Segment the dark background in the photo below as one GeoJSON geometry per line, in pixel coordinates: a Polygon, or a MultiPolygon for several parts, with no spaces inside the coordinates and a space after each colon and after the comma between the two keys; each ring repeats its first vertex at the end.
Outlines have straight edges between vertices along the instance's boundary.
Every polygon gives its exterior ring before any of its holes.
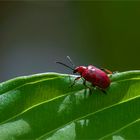
{"type": "Polygon", "coordinates": [[[0,1],[0,81],[4,81],[18,76],[46,72],[51,72],[72,73],[68,69],[54,63],[57,60],[66,62],[65,58],[68,54],[72,58],[76,65],[86,65],[91,64],[102,67],[105,67],[114,71],[122,71],[138,69],[140,68],[139,58],[140,50],[140,1],[113,1],[91,1],[87,2],[82,1],[77,2],[63,1],[25,1],[17,2],[19,1],[8,2],[0,1]]]}

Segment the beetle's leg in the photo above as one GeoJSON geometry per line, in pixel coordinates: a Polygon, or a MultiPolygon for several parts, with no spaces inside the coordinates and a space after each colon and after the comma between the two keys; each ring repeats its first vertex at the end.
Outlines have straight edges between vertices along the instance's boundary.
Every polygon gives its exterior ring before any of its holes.
{"type": "Polygon", "coordinates": [[[76,77],[73,82],[71,86],[69,87],[73,87],[75,85],[76,81],[80,79],[82,77],[76,77]]]}
{"type": "Polygon", "coordinates": [[[100,68],[100,69],[109,74],[113,74],[113,72],[109,70],[104,68],[100,68]]]}
{"type": "Polygon", "coordinates": [[[106,94],[107,96],[107,92],[103,89],[97,86],[96,87],[97,89],[103,92],[103,94],[106,94]]]}
{"type": "Polygon", "coordinates": [[[90,88],[90,87],[86,85],[86,80],[83,80],[83,84],[86,88],[90,88]]]}
{"type": "Polygon", "coordinates": [[[102,92],[107,95],[107,92],[105,90],[101,89],[102,92]]]}
{"type": "Polygon", "coordinates": [[[86,80],[83,80],[83,84],[85,87],[89,89],[90,93],[90,96],[92,94],[92,90],[91,87],[87,86],[86,84],[86,80]]]}

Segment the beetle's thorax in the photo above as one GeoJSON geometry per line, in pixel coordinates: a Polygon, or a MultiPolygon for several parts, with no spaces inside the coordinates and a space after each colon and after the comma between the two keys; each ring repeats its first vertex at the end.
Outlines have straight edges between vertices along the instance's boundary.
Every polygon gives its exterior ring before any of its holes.
{"type": "Polygon", "coordinates": [[[74,73],[79,73],[80,75],[88,68],[84,66],[79,66],[75,68],[73,72],[74,73]]]}

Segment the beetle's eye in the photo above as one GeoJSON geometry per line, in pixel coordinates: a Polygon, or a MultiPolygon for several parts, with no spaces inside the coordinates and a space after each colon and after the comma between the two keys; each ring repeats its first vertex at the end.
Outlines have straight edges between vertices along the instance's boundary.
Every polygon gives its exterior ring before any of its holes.
{"type": "Polygon", "coordinates": [[[76,73],[77,71],[78,70],[74,70],[73,73],[76,73]]]}

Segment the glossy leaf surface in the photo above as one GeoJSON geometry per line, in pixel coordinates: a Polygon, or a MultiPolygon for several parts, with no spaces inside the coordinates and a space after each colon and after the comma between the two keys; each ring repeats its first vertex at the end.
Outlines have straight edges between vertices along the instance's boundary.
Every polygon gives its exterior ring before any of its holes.
{"type": "Polygon", "coordinates": [[[139,134],[140,126],[140,71],[130,71],[128,72],[116,73],[110,76],[112,82],[110,87],[106,90],[107,94],[103,94],[99,89],[93,89],[92,94],[93,95],[89,95],[89,90],[84,87],[81,80],[72,88],[69,87],[75,76],[64,75],[55,73],[47,73],[29,76],[20,77],[15,79],[4,82],[0,84],[0,139],[8,140],[11,139],[38,139],[61,140],[95,139],[140,139],[140,132],[139,134]]]}

